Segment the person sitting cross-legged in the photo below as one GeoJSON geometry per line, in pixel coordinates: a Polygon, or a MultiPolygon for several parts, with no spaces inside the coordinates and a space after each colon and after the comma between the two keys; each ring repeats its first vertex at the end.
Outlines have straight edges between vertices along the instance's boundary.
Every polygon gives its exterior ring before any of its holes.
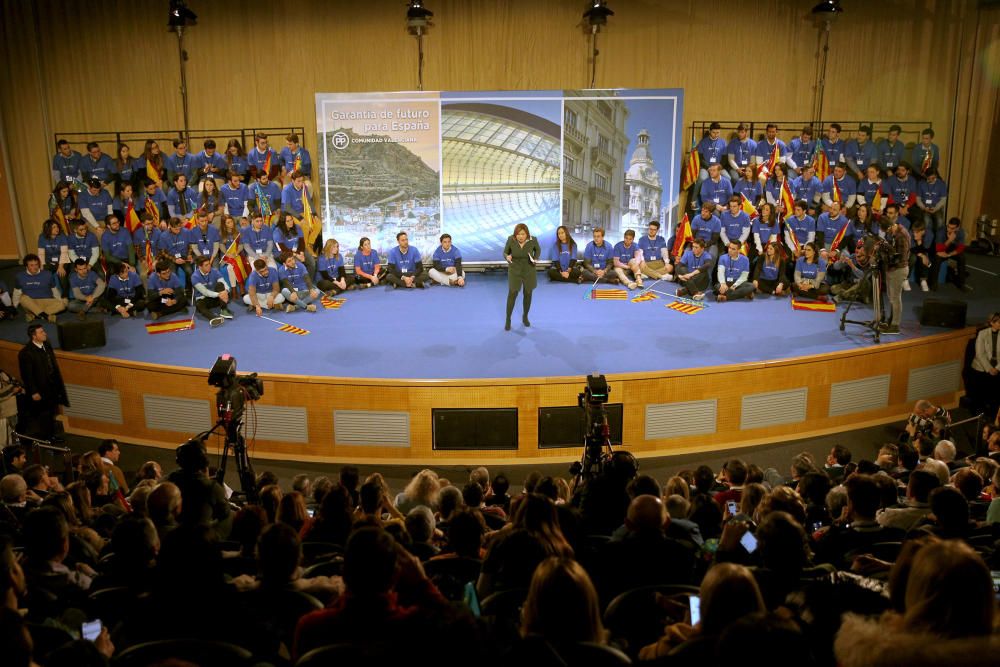
{"type": "Polygon", "coordinates": [[[385,281],[394,288],[424,288],[426,283],[429,279],[428,275],[423,266],[421,255],[415,247],[409,246],[407,233],[399,232],[396,236],[398,246],[390,251],[388,257],[388,272],[385,281]]]}
{"type": "Polygon", "coordinates": [[[102,298],[105,292],[106,282],[92,270],[86,260],[79,257],[74,263],[74,272],[69,276],[70,293],[71,297],[67,304],[67,310],[77,314],[80,319],[84,319],[90,311],[103,312],[102,298]]]}
{"type": "Polygon", "coordinates": [[[233,319],[233,315],[228,306],[230,297],[228,284],[220,271],[212,266],[212,258],[207,255],[202,255],[196,260],[197,266],[192,275],[192,284],[196,310],[198,314],[208,319],[213,326],[219,326],[227,319],[233,319]]]}
{"type": "Polygon", "coordinates": [[[56,322],[56,314],[65,310],[67,305],[67,300],[63,297],[55,274],[42,268],[40,258],[34,254],[29,254],[24,257],[23,264],[25,270],[16,275],[12,303],[13,308],[20,306],[24,311],[26,320],[30,322],[37,317],[47,316],[50,322],[56,322]]]}
{"type": "Polygon", "coordinates": [[[734,239],[729,241],[727,254],[720,258],[718,265],[718,285],[716,289],[716,301],[721,302],[746,298],[753,300],[754,284],[749,281],[749,260],[746,255],[740,254],[740,242],[734,239]]]}
{"type": "Polygon", "coordinates": [[[127,264],[123,263],[118,265],[118,272],[109,278],[107,286],[107,301],[113,312],[117,313],[124,319],[143,312],[146,306],[146,291],[134,268],[127,264]]]}
{"type": "Polygon", "coordinates": [[[282,294],[287,302],[285,312],[293,312],[298,309],[302,309],[312,312],[316,312],[317,308],[314,302],[321,298],[321,292],[314,285],[305,265],[297,259],[293,253],[286,251],[279,256],[278,276],[282,294]]]}
{"type": "Polygon", "coordinates": [[[686,296],[690,294],[694,300],[700,300],[704,298],[704,292],[709,288],[711,280],[712,256],[706,249],[706,240],[696,237],[692,242],[691,248],[685,251],[677,263],[676,277],[680,286],[677,291],[677,296],[686,296]]]}
{"type": "Polygon", "coordinates": [[[248,307],[248,312],[252,312],[259,316],[263,315],[263,311],[281,307],[285,300],[280,290],[277,268],[272,274],[266,259],[259,257],[252,262],[254,270],[247,279],[245,286],[245,293],[243,300],[248,307]]]}
{"type": "Polygon", "coordinates": [[[825,299],[829,289],[825,281],[826,268],[827,264],[818,254],[815,242],[811,241],[803,245],[803,255],[796,260],[794,272],[794,281],[791,289],[796,296],[814,299],[825,299]]]}
{"type": "Polygon", "coordinates": [[[168,258],[162,258],[155,266],[155,273],[148,278],[148,297],[146,306],[150,314],[151,319],[155,320],[160,317],[178,312],[186,311],[187,301],[182,280],[173,272],[174,263],[168,258]]]}
{"type": "Polygon", "coordinates": [[[462,256],[460,251],[452,242],[452,237],[447,233],[441,235],[439,247],[435,250],[432,257],[434,267],[429,270],[429,277],[435,282],[442,285],[465,287],[465,273],[462,267],[462,256]]]}

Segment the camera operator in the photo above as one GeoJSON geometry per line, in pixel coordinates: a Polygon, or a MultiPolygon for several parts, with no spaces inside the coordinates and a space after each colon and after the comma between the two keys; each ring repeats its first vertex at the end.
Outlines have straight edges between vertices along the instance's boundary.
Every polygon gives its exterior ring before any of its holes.
{"type": "MultiPolygon", "coordinates": [[[[903,284],[907,279],[909,268],[909,257],[911,242],[910,234],[899,222],[898,216],[890,216],[886,215],[879,223],[880,229],[884,232],[886,242],[889,248],[888,257],[883,257],[884,267],[886,278],[886,288],[891,308],[891,320],[887,323],[883,323],[880,329],[881,333],[887,335],[898,335],[900,331],[899,326],[902,314],[902,298],[903,284]]],[[[887,206],[887,210],[894,208],[898,211],[898,205],[891,203],[887,206]]]]}
{"type": "Polygon", "coordinates": [[[853,257],[846,250],[835,256],[831,265],[831,273],[835,271],[841,275],[841,281],[831,286],[831,292],[836,303],[844,301],[858,301],[869,305],[872,300],[872,285],[867,272],[870,266],[867,252],[863,240],[858,243],[853,257]]]}

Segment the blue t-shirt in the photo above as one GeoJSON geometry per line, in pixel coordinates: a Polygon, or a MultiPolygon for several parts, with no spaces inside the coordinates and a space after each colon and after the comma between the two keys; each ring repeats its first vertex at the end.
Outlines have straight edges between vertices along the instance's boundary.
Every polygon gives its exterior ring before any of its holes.
{"type": "Polygon", "coordinates": [[[780,268],[779,263],[772,263],[763,259],[760,271],[759,278],[762,279],[772,281],[776,281],[780,279],[780,268]]]}
{"type": "Polygon", "coordinates": [[[755,180],[750,181],[740,178],[733,186],[733,193],[744,197],[752,203],[756,205],[762,195],[762,188],[760,183],[755,180]]]}
{"type": "Polygon", "coordinates": [[[299,240],[303,238],[302,228],[295,224],[293,231],[295,236],[286,236],[283,227],[275,225],[272,234],[272,238],[274,242],[273,253],[275,257],[279,256],[283,251],[280,246],[282,243],[288,251],[296,252],[299,246],[299,240]]]}
{"type": "Polygon", "coordinates": [[[307,290],[308,286],[306,280],[307,268],[300,262],[295,259],[295,265],[291,268],[282,263],[278,268],[279,278],[283,281],[288,281],[295,290],[307,290]]]}
{"type": "Polygon", "coordinates": [[[823,193],[829,195],[832,201],[836,201],[834,194],[834,185],[836,182],[836,187],[840,194],[840,201],[846,205],[849,198],[857,193],[857,185],[854,179],[845,176],[838,181],[832,173],[824,180],[822,189],[823,193]]]}
{"type": "Polygon", "coordinates": [[[108,281],[108,286],[109,290],[113,290],[117,293],[117,297],[121,299],[131,299],[135,297],[137,293],[137,288],[141,286],[141,282],[137,274],[133,271],[128,271],[125,279],[120,278],[120,274],[116,274],[110,277],[108,281]]]}
{"type": "Polygon", "coordinates": [[[789,142],[788,147],[789,154],[788,159],[796,165],[800,169],[812,163],[816,143],[815,140],[805,141],[800,136],[793,139],[789,142]]]}
{"type": "Polygon", "coordinates": [[[815,233],[816,229],[815,219],[809,215],[805,215],[801,218],[793,215],[786,219],[785,223],[792,232],[800,245],[808,242],[810,233],[815,233]]]}
{"type": "Polygon", "coordinates": [[[173,175],[182,174],[186,176],[188,184],[192,183],[195,171],[195,160],[193,154],[187,153],[182,156],[175,153],[164,158],[164,165],[168,173],[173,175]]]}
{"type": "Polygon", "coordinates": [[[925,159],[930,158],[929,169],[937,169],[940,155],[939,147],[933,143],[928,147],[918,142],[912,150],[910,163],[914,171],[918,173],[923,173],[922,169],[925,159]]]}
{"type": "Polygon", "coordinates": [[[333,280],[337,279],[339,275],[339,268],[344,266],[343,257],[339,253],[333,257],[327,257],[321,254],[317,259],[317,263],[316,267],[318,276],[325,271],[333,280]]]}
{"type": "Polygon", "coordinates": [[[309,152],[304,148],[300,146],[297,152],[293,154],[290,148],[286,146],[280,152],[280,160],[286,171],[290,173],[295,169],[296,156],[299,158],[299,170],[303,176],[308,177],[311,175],[311,158],[309,152]]]}
{"type": "Polygon", "coordinates": [[[780,238],[780,225],[776,220],[772,220],[772,224],[768,225],[759,217],[753,221],[751,232],[759,237],[762,249],[771,240],[778,240],[771,237],[776,237],[780,238]]]}
{"type": "Polygon", "coordinates": [[[380,257],[377,251],[372,249],[366,257],[360,250],[355,253],[353,262],[354,266],[358,268],[366,274],[373,275],[376,265],[380,265],[380,257]]]}
{"type": "Polygon", "coordinates": [[[249,245],[255,253],[262,254],[266,251],[268,244],[273,242],[273,231],[268,225],[263,225],[259,231],[250,226],[245,228],[241,231],[241,239],[243,243],[249,245]]]}
{"type": "Polygon", "coordinates": [[[605,241],[599,247],[592,241],[590,241],[585,248],[584,256],[591,264],[596,269],[604,269],[612,261],[613,255],[613,249],[611,245],[605,241]]]}
{"type": "Polygon", "coordinates": [[[927,207],[932,207],[937,205],[948,194],[947,187],[944,181],[939,178],[933,184],[928,181],[921,181],[918,185],[918,199],[927,207]]]}
{"type": "Polygon", "coordinates": [[[570,262],[576,258],[577,250],[575,245],[569,246],[558,242],[553,246],[552,255],[552,260],[557,262],[561,271],[568,271],[570,267],[570,262]]]}
{"type": "Polygon", "coordinates": [[[614,245],[614,256],[623,264],[627,265],[634,258],[636,250],[639,250],[638,245],[634,242],[626,247],[625,242],[621,241],[614,245]]]}
{"type": "Polygon", "coordinates": [[[199,205],[196,191],[191,186],[186,186],[183,192],[173,188],[166,196],[166,202],[171,216],[184,218],[191,217],[199,205]],[[185,205],[182,207],[182,199],[185,205]]]}
{"type": "Polygon", "coordinates": [[[158,273],[151,273],[148,279],[148,287],[151,292],[155,292],[161,290],[169,288],[174,290],[174,298],[183,290],[183,286],[175,271],[171,273],[167,280],[163,280],[158,273]]]}
{"type": "Polygon", "coordinates": [[[780,156],[777,163],[781,163],[787,157],[788,149],[784,141],[777,138],[774,145],[769,144],[766,140],[758,142],[754,150],[754,156],[758,164],[768,164],[773,153],[777,149],[780,156]]]}
{"type": "MultiPolygon", "coordinates": [[[[223,284],[227,284],[221,272],[215,268],[211,268],[207,274],[202,273],[201,268],[196,268],[191,275],[191,281],[193,289],[196,285],[203,284],[211,291],[216,291],[216,287],[220,280],[223,284]]],[[[196,300],[205,297],[199,290],[194,289],[193,294],[196,300]]]]}
{"type": "Polygon", "coordinates": [[[916,180],[911,176],[907,176],[906,180],[900,180],[897,176],[893,176],[883,181],[883,191],[888,193],[892,197],[892,201],[902,206],[906,206],[911,196],[915,196],[917,191],[916,180]]]}
{"type": "Polygon", "coordinates": [[[661,251],[667,247],[666,241],[663,237],[658,235],[654,239],[650,239],[648,234],[641,237],[636,244],[643,254],[643,260],[647,262],[655,261],[663,259],[661,251]]]}
{"type": "Polygon", "coordinates": [[[97,287],[98,279],[97,275],[92,271],[88,270],[87,274],[82,278],[75,270],[70,273],[69,280],[69,284],[71,288],[71,295],[73,290],[79,290],[85,297],[93,294],[97,287]]]}
{"type": "Polygon", "coordinates": [[[421,263],[421,257],[419,252],[414,246],[409,246],[405,255],[398,246],[389,251],[388,258],[388,264],[396,266],[399,271],[404,274],[418,273],[421,263]]]}
{"type": "Polygon", "coordinates": [[[64,156],[58,152],[54,155],[52,163],[52,170],[59,173],[59,180],[66,181],[81,180],[81,174],[80,166],[81,162],[81,153],[72,150],[69,156],[64,156]]]}
{"type": "MultiPolygon", "coordinates": [[[[93,249],[99,247],[97,239],[95,235],[88,231],[85,236],[81,237],[74,233],[67,237],[67,241],[68,249],[71,253],[75,253],[76,258],[83,258],[90,262],[93,249]]],[[[71,255],[70,260],[74,259],[71,255]]]]}
{"type": "Polygon", "coordinates": [[[800,176],[790,181],[790,187],[795,201],[804,200],[810,205],[814,203],[822,189],[822,184],[816,176],[806,180],[805,176],[800,176]]]}
{"type": "Polygon", "coordinates": [[[264,187],[258,182],[249,186],[250,201],[265,215],[277,213],[281,208],[281,204],[282,192],[279,186],[274,182],[270,182],[264,187]]]}
{"type": "Polygon", "coordinates": [[[707,244],[711,244],[713,234],[721,234],[721,223],[718,217],[713,214],[708,220],[704,219],[702,215],[698,214],[691,222],[691,226],[693,237],[705,240],[707,244]]]}
{"type": "Polygon", "coordinates": [[[217,228],[210,224],[203,230],[197,225],[187,230],[186,229],[187,243],[196,247],[196,255],[200,256],[211,255],[216,244],[221,242],[220,232],[217,228]]]}
{"type": "Polygon", "coordinates": [[[738,254],[735,260],[727,253],[722,255],[719,261],[719,266],[724,268],[724,277],[726,282],[729,283],[736,281],[742,274],[749,272],[749,260],[744,254],[738,254]]]}
{"type": "Polygon", "coordinates": [[[727,149],[727,155],[732,155],[736,163],[736,167],[742,168],[749,165],[757,145],[755,141],[749,138],[741,142],[737,137],[729,142],[727,149]]]}
{"type": "Polygon", "coordinates": [[[249,162],[245,156],[227,156],[223,159],[226,165],[226,170],[229,174],[234,173],[238,174],[242,177],[248,172],[249,166],[249,162]]]}
{"type": "Polygon", "coordinates": [[[136,172],[136,162],[135,158],[129,158],[119,166],[117,162],[113,162],[114,167],[114,172],[118,177],[121,182],[131,182],[136,172]]]}
{"type": "Polygon", "coordinates": [[[826,155],[828,162],[831,167],[836,164],[843,162],[846,150],[846,145],[843,139],[837,139],[834,143],[825,137],[820,140],[820,150],[826,155]]]}
{"type": "Polygon", "coordinates": [[[730,182],[726,177],[721,177],[717,183],[710,178],[705,180],[702,184],[700,192],[700,201],[703,203],[710,201],[717,205],[725,206],[727,201],[732,195],[732,187],[730,182]]]}
{"type": "Polygon", "coordinates": [[[229,183],[225,183],[220,189],[220,192],[226,205],[228,214],[235,217],[243,216],[247,201],[250,197],[249,188],[244,184],[240,182],[234,190],[229,183]]]}
{"type": "Polygon", "coordinates": [[[189,251],[189,246],[188,237],[184,229],[180,229],[179,233],[175,233],[171,230],[162,233],[157,237],[156,246],[157,252],[162,251],[173,257],[187,258],[189,251]]]}
{"type": "Polygon", "coordinates": [[[55,274],[45,269],[41,269],[37,274],[30,274],[25,270],[17,274],[15,278],[15,288],[21,290],[23,294],[34,299],[53,298],[53,288],[58,289],[58,283],[56,279],[55,274]]]}
{"type": "Polygon", "coordinates": [[[295,188],[293,183],[289,183],[282,189],[281,196],[281,207],[283,211],[290,212],[297,218],[301,218],[304,213],[304,205],[302,197],[304,192],[307,198],[311,198],[311,194],[305,186],[299,191],[295,188]]]}
{"type": "Polygon", "coordinates": [[[85,210],[89,210],[95,219],[99,222],[104,220],[110,213],[113,207],[113,200],[110,194],[102,188],[96,195],[90,193],[88,188],[78,194],[78,205],[81,211],[85,210]]]}
{"type": "Polygon", "coordinates": [[[680,258],[680,263],[684,265],[689,272],[700,269],[710,268],[713,258],[711,253],[706,248],[699,257],[697,256],[692,249],[687,249],[680,258]]]}
{"type": "Polygon", "coordinates": [[[827,261],[818,257],[817,262],[811,263],[807,262],[805,257],[803,256],[797,259],[795,267],[795,271],[800,273],[802,279],[815,280],[820,272],[825,273],[827,268],[827,261]]]}
{"type": "Polygon", "coordinates": [[[819,217],[816,224],[818,233],[824,233],[824,246],[829,249],[834,239],[849,221],[845,215],[841,214],[835,219],[831,217],[829,213],[822,213],[819,217]]]}
{"type": "Polygon", "coordinates": [[[215,150],[212,155],[208,155],[206,151],[204,150],[195,155],[194,160],[194,166],[196,171],[202,171],[206,173],[211,173],[213,177],[221,177],[226,170],[226,161],[222,154],[215,150]],[[206,172],[209,166],[216,168],[216,172],[206,172]]]}
{"type": "Polygon", "coordinates": [[[851,140],[847,142],[845,149],[845,161],[852,169],[864,175],[866,170],[869,165],[877,162],[878,156],[876,145],[872,141],[867,141],[863,144],[859,144],[858,140],[851,140]]]}
{"type": "Polygon", "coordinates": [[[460,261],[462,257],[461,253],[457,246],[452,245],[449,251],[444,251],[443,247],[439,245],[432,255],[432,261],[440,263],[444,268],[454,267],[457,260],[460,261]]]}
{"type": "Polygon", "coordinates": [[[727,209],[720,216],[720,221],[721,229],[724,229],[728,240],[745,240],[749,235],[751,227],[751,222],[749,216],[746,212],[739,210],[735,216],[727,209]]]}
{"type": "Polygon", "coordinates": [[[280,166],[280,158],[276,151],[272,148],[268,147],[265,152],[260,152],[255,145],[248,153],[247,157],[247,161],[250,166],[256,167],[258,173],[262,171],[267,161],[268,156],[270,155],[270,171],[280,166]]]}
{"type": "Polygon", "coordinates": [[[274,286],[278,281],[278,276],[279,272],[274,270],[269,270],[267,277],[261,276],[259,272],[254,270],[247,279],[245,285],[245,290],[249,293],[251,286],[260,294],[264,294],[272,292],[274,286]]]}
{"type": "Polygon", "coordinates": [[[720,137],[713,140],[708,135],[701,139],[697,145],[697,152],[703,157],[702,166],[705,168],[714,164],[722,164],[722,159],[726,152],[727,146],[725,140],[720,137]]]}
{"type": "Polygon", "coordinates": [[[44,265],[54,265],[59,263],[61,257],[62,247],[68,246],[68,241],[66,236],[60,233],[51,238],[41,233],[38,239],[38,248],[44,252],[44,265]]]}
{"type": "Polygon", "coordinates": [[[110,156],[102,153],[100,157],[95,161],[89,154],[82,156],[79,161],[79,167],[85,181],[91,178],[97,178],[106,183],[110,182],[115,171],[114,163],[110,156]]]}
{"type": "Polygon", "coordinates": [[[100,243],[103,251],[114,258],[127,261],[129,258],[132,241],[131,235],[126,228],[120,226],[117,232],[113,232],[110,228],[106,228],[102,235],[100,243]]]}
{"type": "Polygon", "coordinates": [[[905,158],[905,144],[897,139],[891,146],[887,139],[880,140],[876,147],[878,158],[878,163],[883,170],[894,170],[905,158]]]}
{"type": "Polygon", "coordinates": [[[157,245],[157,240],[161,233],[156,227],[152,227],[148,232],[143,226],[135,230],[132,236],[132,241],[137,250],[140,254],[144,255],[147,241],[150,243],[151,249],[155,252],[157,245]]]}

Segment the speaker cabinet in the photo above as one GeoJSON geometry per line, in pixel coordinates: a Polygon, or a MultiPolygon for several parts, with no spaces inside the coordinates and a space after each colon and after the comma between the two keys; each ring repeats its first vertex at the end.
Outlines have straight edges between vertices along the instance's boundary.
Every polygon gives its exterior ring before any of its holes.
{"type": "Polygon", "coordinates": [[[95,318],[95,319],[73,322],[58,323],[58,340],[60,348],[65,351],[71,351],[81,349],[98,348],[106,345],[106,339],[105,322],[103,318],[95,318]]]}
{"type": "Polygon", "coordinates": [[[433,450],[516,450],[518,446],[517,408],[454,409],[450,408],[432,409],[433,450]]]}
{"type": "Polygon", "coordinates": [[[967,303],[960,300],[937,298],[927,298],[923,305],[920,320],[921,325],[959,329],[966,326],[967,303]]]}

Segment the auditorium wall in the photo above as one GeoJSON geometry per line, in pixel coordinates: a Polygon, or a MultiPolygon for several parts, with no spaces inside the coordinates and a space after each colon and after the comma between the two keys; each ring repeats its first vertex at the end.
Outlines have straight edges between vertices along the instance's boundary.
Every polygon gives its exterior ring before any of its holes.
{"type": "MultiPolygon", "coordinates": [[[[177,40],[166,28],[167,1],[97,0],[72,4],[58,0],[6,0],[2,6],[0,110],[13,168],[13,189],[29,247],[44,216],[54,132],[181,128],[177,40]]],[[[188,0],[200,22],[186,33],[191,128],[305,125],[307,147],[315,148],[314,92],[411,90],[416,88],[416,43],[404,27],[405,3],[399,0],[213,3],[188,0]]],[[[844,2],[846,11],[832,29],[823,117],[934,122],[946,169],[951,162],[952,213],[968,222],[979,213],[997,93],[994,82],[1000,72],[997,10],[977,10],[973,1],[895,0],[882,2],[844,2]]],[[[818,38],[808,14],[814,0],[616,0],[609,4],[617,12],[600,36],[597,87],[683,87],[686,93],[685,123],[704,119],[803,120],[811,116],[818,38]]],[[[425,89],[543,89],[588,86],[588,43],[580,21],[585,3],[579,0],[433,0],[426,4],[437,14],[426,40],[425,89]]]]}

